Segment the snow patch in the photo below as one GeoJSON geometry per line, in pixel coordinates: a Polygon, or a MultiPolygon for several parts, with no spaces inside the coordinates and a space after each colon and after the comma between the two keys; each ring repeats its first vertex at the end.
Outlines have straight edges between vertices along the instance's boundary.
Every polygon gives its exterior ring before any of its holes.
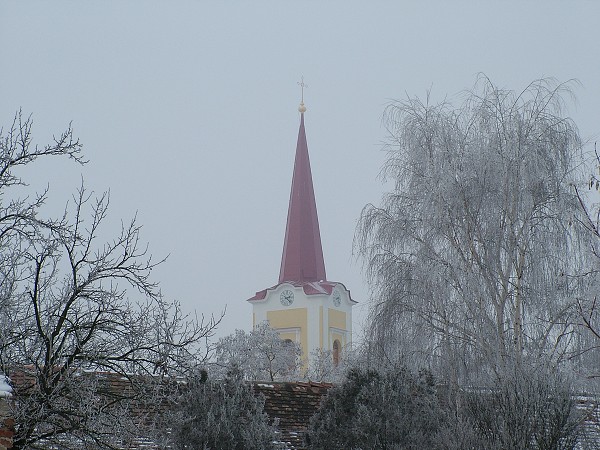
{"type": "Polygon", "coordinates": [[[12,389],[10,385],[7,377],[1,372],[0,373],[0,397],[8,397],[12,395],[12,389]]]}

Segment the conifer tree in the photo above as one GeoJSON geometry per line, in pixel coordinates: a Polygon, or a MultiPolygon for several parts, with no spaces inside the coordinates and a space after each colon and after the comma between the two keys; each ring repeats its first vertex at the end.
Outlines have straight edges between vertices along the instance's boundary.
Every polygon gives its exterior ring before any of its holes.
{"type": "Polygon", "coordinates": [[[172,428],[168,433],[170,446],[177,449],[248,450],[259,450],[275,448],[276,430],[270,423],[264,411],[264,398],[255,394],[250,384],[244,382],[240,369],[232,368],[224,380],[214,380],[208,379],[206,372],[202,372],[192,379],[188,387],[184,388],[177,402],[176,412],[167,419],[172,428]]]}

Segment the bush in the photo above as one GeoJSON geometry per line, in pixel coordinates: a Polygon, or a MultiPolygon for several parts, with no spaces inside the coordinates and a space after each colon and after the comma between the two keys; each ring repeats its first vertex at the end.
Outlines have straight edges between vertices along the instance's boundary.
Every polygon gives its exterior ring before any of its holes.
{"type": "Polygon", "coordinates": [[[350,370],[345,381],[339,386],[331,389],[317,413],[312,417],[307,439],[310,448],[315,450],[322,449],[432,449],[439,448],[437,436],[445,415],[439,404],[432,375],[426,371],[422,371],[416,376],[404,368],[395,367],[379,371],[371,369],[354,369],[350,370]]]}
{"type": "Polygon", "coordinates": [[[240,372],[232,370],[224,380],[214,381],[208,379],[205,371],[193,379],[188,388],[180,396],[176,412],[170,420],[171,428],[169,443],[173,449],[247,450],[274,449],[275,427],[269,424],[267,415],[263,412],[264,398],[255,395],[251,386],[244,382],[240,372]]]}
{"type": "Polygon", "coordinates": [[[577,448],[581,432],[582,415],[575,408],[572,392],[568,384],[555,375],[550,374],[543,370],[537,371],[516,370],[512,373],[504,376],[493,389],[487,389],[476,392],[465,392],[461,395],[460,414],[465,420],[471,423],[479,438],[479,445],[485,449],[528,450],[572,450],[577,448]]]}

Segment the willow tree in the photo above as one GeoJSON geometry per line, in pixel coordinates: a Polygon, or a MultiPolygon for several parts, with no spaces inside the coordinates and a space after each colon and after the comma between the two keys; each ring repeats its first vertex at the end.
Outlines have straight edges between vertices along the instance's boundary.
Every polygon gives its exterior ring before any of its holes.
{"type": "Polygon", "coordinates": [[[532,82],[522,93],[500,89],[487,78],[482,76],[457,107],[446,101],[435,105],[415,98],[392,102],[385,111],[384,122],[389,133],[388,156],[382,172],[385,180],[393,182],[393,188],[384,196],[381,206],[367,205],[362,213],[357,232],[357,248],[364,259],[373,294],[370,325],[372,354],[392,359],[404,358],[407,363],[432,367],[455,381],[469,380],[527,362],[556,365],[573,347],[573,319],[576,315],[575,294],[586,286],[584,275],[586,238],[578,219],[581,213],[575,189],[582,145],[576,126],[563,113],[565,94],[570,95],[569,86],[545,79],[532,82]]]}

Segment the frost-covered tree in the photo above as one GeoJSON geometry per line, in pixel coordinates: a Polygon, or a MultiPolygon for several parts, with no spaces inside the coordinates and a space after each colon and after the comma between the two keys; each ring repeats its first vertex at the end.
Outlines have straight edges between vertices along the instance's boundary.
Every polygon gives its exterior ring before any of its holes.
{"type": "Polygon", "coordinates": [[[317,413],[311,419],[307,439],[310,449],[318,450],[341,449],[430,449],[445,448],[440,441],[438,434],[445,421],[445,413],[438,402],[434,382],[430,373],[423,371],[416,376],[404,368],[392,367],[384,370],[362,369],[354,369],[350,370],[345,381],[338,386],[331,388],[317,413]]]}
{"type": "Polygon", "coordinates": [[[508,450],[575,450],[585,442],[582,420],[589,411],[576,408],[568,383],[558,375],[550,376],[538,367],[520,367],[502,377],[492,388],[478,389],[464,389],[457,393],[456,402],[447,402],[448,385],[436,383],[430,372],[422,370],[417,376],[404,368],[386,366],[377,369],[355,368],[350,370],[346,379],[330,390],[317,413],[311,420],[308,436],[309,449],[359,449],[364,450],[387,449],[427,449],[462,450],[467,449],[508,450]]]}
{"type": "Polygon", "coordinates": [[[389,132],[388,157],[383,170],[384,178],[392,183],[392,190],[384,196],[381,206],[365,206],[357,231],[357,248],[364,261],[374,294],[369,326],[371,353],[378,358],[401,359],[415,367],[429,367],[452,383],[489,381],[490,375],[522,363],[522,359],[548,359],[555,365],[574,349],[575,297],[586,289],[588,236],[581,224],[582,212],[574,189],[581,160],[581,141],[575,125],[563,112],[563,94],[569,94],[568,85],[538,79],[521,92],[502,90],[482,76],[458,107],[446,102],[433,105],[415,98],[392,102],[385,111],[384,122],[389,132]]]}
{"type": "Polygon", "coordinates": [[[354,367],[358,367],[360,358],[359,352],[350,348],[344,348],[342,352],[343,357],[335,361],[333,351],[329,350],[317,349],[311,352],[309,359],[310,363],[304,373],[303,378],[314,382],[319,382],[338,383],[344,381],[347,371],[354,367]]]}
{"type": "MultiPolygon", "coordinates": [[[[600,287],[600,280],[596,277],[590,287],[589,291],[584,295],[579,296],[577,300],[581,330],[579,341],[580,356],[576,360],[580,369],[587,370],[588,375],[594,378],[597,383],[600,379],[600,345],[600,301],[598,294],[600,287]]],[[[590,272],[600,273],[600,204],[597,199],[600,192],[600,155],[595,147],[593,168],[590,175],[588,186],[584,187],[576,186],[577,195],[584,214],[582,225],[591,237],[592,241],[591,246],[592,260],[589,267],[590,272]],[[585,194],[592,193],[591,199],[585,194]]]]}
{"type": "Polygon", "coordinates": [[[207,322],[184,318],[177,303],[165,301],[150,274],[156,263],[140,240],[140,227],[134,219],[127,223],[107,242],[98,242],[108,211],[108,194],[96,196],[81,187],[65,210],[54,218],[42,217],[41,210],[47,199],[47,190],[33,197],[23,192],[26,170],[40,159],[63,156],[83,163],[81,146],[69,129],[48,146],[32,145],[31,120],[18,114],[11,126],[0,134],[0,370],[13,379],[14,415],[16,423],[15,448],[114,448],[139,435],[142,416],[130,413],[130,406],[154,390],[152,384],[166,375],[178,375],[190,368],[205,348],[196,344],[212,334],[216,321],[211,319],[207,322]],[[112,388],[101,373],[119,375],[115,379],[128,380],[125,388],[112,388]]]}
{"type": "Polygon", "coordinates": [[[276,427],[270,423],[264,411],[264,397],[255,395],[250,384],[245,382],[241,372],[233,370],[222,380],[209,380],[205,371],[192,378],[189,385],[182,388],[173,413],[167,415],[165,434],[168,447],[180,450],[189,449],[236,450],[259,450],[276,448],[276,427]]]}
{"type": "Polygon", "coordinates": [[[301,366],[301,348],[298,344],[291,341],[282,339],[277,331],[269,326],[268,322],[258,323],[250,333],[238,329],[233,334],[220,339],[215,348],[215,366],[221,373],[225,373],[235,367],[242,371],[246,379],[253,380],[277,381],[298,379],[301,366]]]}
{"type": "MultiPolygon", "coordinates": [[[[466,390],[461,393],[458,413],[463,420],[463,428],[471,440],[472,448],[484,448],[488,450],[572,450],[578,448],[587,448],[580,446],[585,431],[582,425],[583,419],[590,411],[575,408],[575,402],[569,384],[559,375],[538,367],[530,367],[525,364],[521,367],[514,367],[510,373],[504,373],[502,378],[490,389],[472,391],[466,390]]],[[[444,440],[452,442],[452,436],[447,432],[444,440]]]]}

